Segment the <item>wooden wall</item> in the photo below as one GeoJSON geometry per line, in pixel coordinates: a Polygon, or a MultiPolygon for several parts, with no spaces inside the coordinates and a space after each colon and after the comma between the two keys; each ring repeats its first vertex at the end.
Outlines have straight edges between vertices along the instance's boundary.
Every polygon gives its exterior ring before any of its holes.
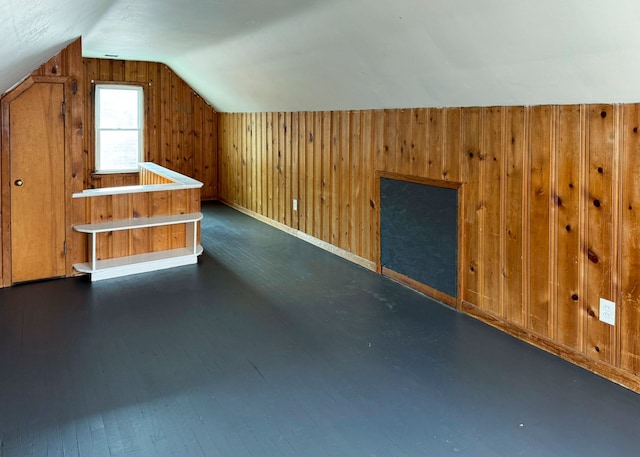
{"type": "Polygon", "coordinates": [[[376,170],[463,183],[461,258],[458,275],[461,282],[460,309],[510,333],[640,392],[640,191],[636,183],[640,178],[640,104],[592,105],[426,109],[338,112],[219,114],[219,195],[227,202],[328,243],[370,262],[378,261],[376,170]],[[610,326],[598,320],[600,296],[617,303],[617,326],[610,326]],[[298,199],[298,211],[293,211],[292,199],[298,199]]]}
{"type": "MultiPolygon", "coordinates": [[[[144,85],[146,113],[145,138],[145,160],[154,162],[204,182],[201,195],[204,200],[217,198],[217,113],[165,65],[156,63],[92,59],[82,59],[82,39],[78,39],[33,72],[33,76],[66,78],[71,98],[66,100],[67,139],[66,156],[69,177],[66,187],[67,252],[66,261],[66,276],[75,275],[72,264],[87,261],[87,235],[73,231],[72,224],[89,222],[97,217],[107,220],[132,208],[111,207],[109,211],[99,215],[89,208],[85,199],[72,199],[71,195],[86,188],[118,185],[137,184],[139,174],[94,175],[93,110],[93,98],[91,81],[136,82],[144,85]]],[[[154,245],[159,237],[179,238],[179,233],[156,231],[143,232],[150,237],[145,244],[154,245]]],[[[0,240],[4,240],[11,214],[0,214],[0,240]]],[[[0,118],[0,143],[8,143],[8,120],[0,118]]],[[[10,244],[3,242],[0,252],[0,265],[9,258],[10,244]]],[[[0,182],[3,201],[11,197],[8,183],[0,182]]],[[[0,286],[11,285],[10,275],[2,270],[0,286]]],[[[165,209],[142,206],[142,211],[159,214],[165,209]]],[[[118,250],[103,251],[106,258],[118,250]]],[[[105,239],[105,246],[113,246],[113,240],[105,239]]]]}
{"type": "Polygon", "coordinates": [[[201,194],[203,200],[215,199],[217,195],[217,146],[217,113],[177,75],[168,67],[161,63],[104,59],[84,58],[84,85],[86,102],[84,115],[87,128],[84,133],[84,149],[86,156],[84,173],[88,188],[119,185],[136,184],[137,174],[102,175],[94,175],[95,165],[94,107],[93,82],[136,83],[144,87],[145,106],[144,147],[145,161],[153,162],[203,182],[201,194]]]}
{"type": "MultiPolygon", "coordinates": [[[[88,197],[78,199],[85,205],[87,216],[87,223],[98,223],[124,219],[192,213],[200,212],[200,188],[176,190],[88,197]]],[[[186,227],[184,223],[175,225],[152,227],[142,229],[107,232],[99,233],[96,238],[97,259],[101,260],[184,247],[186,240],[186,227]]]]}
{"type": "MultiPolygon", "coordinates": [[[[83,115],[84,109],[83,72],[81,52],[81,42],[79,38],[58,53],[33,72],[31,76],[51,78],[53,80],[58,77],[66,81],[65,117],[66,123],[65,132],[65,153],[66,157],[65,172],[66,178],[65,193],[66,215],[65,213],[67,250],[66,263],[66,275],[73,275],[72,264],[86,256],[86,244],[84,236],[72,230],[71,225],[78,217],[84,217],[84,213],[80,214],[75,212],[76,208],[72,205],[71,194],[75,192],[80,192],[84,187],[84,156],[82,146],[84,120],[83,115]]],[[[1,286],[11,285],[10,263],[6,266],[10,258],[11,240],[9,236],[11,215],[9,209],[2,214],[2,223],[0,227],[2,243],[1,256],[4,260],[1,286]]],[[[3,208],[10,209],[10,183],[1,181],[3,208]]],[[[9,144],[10,138],[9,119],[2,118],[0,122],[2,126],[2,144],[9,144]]],[[[3,158],[6,162],[3,166],[9,166],[8,148],[3,150],[3,158]]]]}

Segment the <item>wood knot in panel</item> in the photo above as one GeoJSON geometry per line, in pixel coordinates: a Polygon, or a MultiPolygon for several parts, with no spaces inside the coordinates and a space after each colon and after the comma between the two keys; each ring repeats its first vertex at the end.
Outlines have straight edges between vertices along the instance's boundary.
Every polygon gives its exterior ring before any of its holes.
{"type": "Polygon", "coordinates": [[[560,196],[556,195],[555,198],[555,202],[558,207],[562,206],[562,200],[560,196]]]}

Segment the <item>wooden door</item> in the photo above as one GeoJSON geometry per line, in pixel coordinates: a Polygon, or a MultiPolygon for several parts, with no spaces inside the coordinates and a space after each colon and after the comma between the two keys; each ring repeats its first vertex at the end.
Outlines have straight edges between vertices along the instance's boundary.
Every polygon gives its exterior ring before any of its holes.
{"type": "Polygon", "coordinates": [[[64,167],[65,153],[64,83],[36,83],[10,103],[9,114],[10,167],[11,235],[11,283],[65,276],[65,230],[64,167]]]}

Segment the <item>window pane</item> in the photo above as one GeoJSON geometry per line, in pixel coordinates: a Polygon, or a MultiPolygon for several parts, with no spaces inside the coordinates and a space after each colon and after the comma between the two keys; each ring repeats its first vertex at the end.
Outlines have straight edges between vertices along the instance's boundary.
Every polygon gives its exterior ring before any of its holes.
{"type": "Polygon", "coordinates": [[[99,156],[100,163],[98,165],[98,170],[130,170],[137,169],[139,160],[138,141],[138,131],[101,131],[98,146],[100,151],[99,156]]]}
{"type": "Polygon", "coordinates": [[[110,89],[100,88],[99,117],[100,124],[98,128],[119,129],[117,128],[128,129],[135,129],[139,128],[138,124],[139,118],[139,109],[138,105],[139,97],[139,92],[137,89],[133,90],[123,89],[110,89]]]}

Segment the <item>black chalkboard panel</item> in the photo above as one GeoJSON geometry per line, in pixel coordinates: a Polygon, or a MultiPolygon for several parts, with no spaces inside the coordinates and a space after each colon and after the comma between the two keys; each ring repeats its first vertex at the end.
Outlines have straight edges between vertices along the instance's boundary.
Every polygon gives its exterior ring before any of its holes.
{"type": "Polygon", "coordinates": [[[453,297],[457,296],[457,232],[458,202],[457,189],[434,186],[380,177],[380,225],[381,265],[389,269],[418,281],[453,297]]]}

